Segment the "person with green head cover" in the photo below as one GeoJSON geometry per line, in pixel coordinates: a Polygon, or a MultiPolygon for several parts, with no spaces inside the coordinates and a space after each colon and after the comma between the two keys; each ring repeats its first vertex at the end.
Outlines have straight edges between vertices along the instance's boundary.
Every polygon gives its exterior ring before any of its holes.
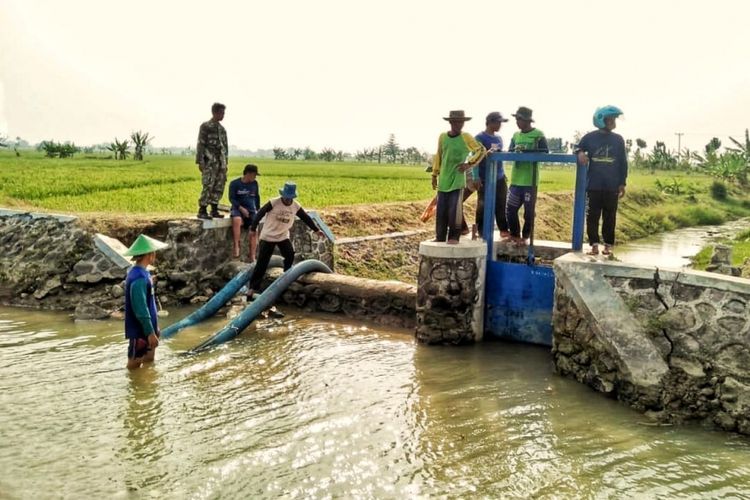
{"type": "Polygon", "coordinates": [[[158,326],[156,301],[152,279],[147,267],[156,261],[156,252],[169,246],[165,243],[141,234],[124,254],[133,258],[134,264],[128,271],[125,283],[125,337],[129,340],[127,368],[131,370],[140,368],[144,362],[153,362],[155,354],[155,350],[159,343],[160,330],[158,326]]]}

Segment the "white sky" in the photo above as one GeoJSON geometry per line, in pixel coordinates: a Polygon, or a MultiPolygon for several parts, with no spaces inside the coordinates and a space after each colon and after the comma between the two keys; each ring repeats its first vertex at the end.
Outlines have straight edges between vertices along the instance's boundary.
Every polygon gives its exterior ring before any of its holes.
{"type": "MultiPolygon", "coordinates": [[[[712,136],[741,138],[750,121],[750,1],[602,0],[359,1],[355,0],[222,1],[0,0],[0,132],[35,142],[43,139],[70,140],[83,145],[125,137],[133,130],[146,130],[156,137],[155,145],[193,146],[200,122],[209,118],[212,101],[227,104],[225,123],[231,144],[250,149],[299,146],[331,147],[352,152],[384,142],[392,132],[403,147],[412,145],[431,152],[446,123],[441,118],[451,109],[464,109],[474,118],[464,129],[474,133],[483,128],[485,113],[496,109],[509,116],[520,104],[533,108],[537,126],[549,137],[572,138],[575,131],[589,131],[594,108],[603,104],[616,104],[626,113],[617,130],[627,138],[663,139],[671,149],[677,146],[676,132],[685,132],[681,145],[700,149],[712,136]]],[[[500,132],[508,141],[515,126],[512,120],[500,132]]]]}

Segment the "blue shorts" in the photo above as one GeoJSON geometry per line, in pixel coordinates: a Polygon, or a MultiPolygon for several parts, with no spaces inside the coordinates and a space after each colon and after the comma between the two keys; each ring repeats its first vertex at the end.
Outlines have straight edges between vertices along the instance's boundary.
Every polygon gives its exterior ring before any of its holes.
{"type": "Polygon", "coordinates": [[[256,215],[256,212],[250,211],[249,213],[249,217],[245,218],[239,210],[231,209],[230,214],[231,218],[237,217],[242,218],[243,222],[243,226],[242,227],[246,228],[246,229],[250,227],[256,215]]]}

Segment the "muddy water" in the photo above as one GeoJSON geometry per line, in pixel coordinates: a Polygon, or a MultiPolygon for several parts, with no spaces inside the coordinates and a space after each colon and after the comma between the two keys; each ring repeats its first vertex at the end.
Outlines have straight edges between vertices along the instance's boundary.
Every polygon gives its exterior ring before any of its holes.
{"type": "Polygon", "coordinates": [[[650,265],[662,268],[682,268],[689,267],[691,263],[691,257],[695,256],[702,248],[720,238],[730,238],[744,230],[750,228],[750,219],[735,220],[719,226],[704,226],[685,228],[659,234],[622,245],[618,245],[615,250],[615,256],[623,262],[650,265]]]}
{"type": "Polygon", "coordinates": [[[0,308],[0,498],[74,498],[437,497],[688,497],[738,497],[750,493],[750,440],[694,427],[653,427],[635,412],[576,383],[553,375],[547,350],[533,346],[490,342],[464,349],[415,346],[409,332],[383,330],[326,317],[289,314],[282,320],[263,320],[228,345],[193,357],[180,354],[223,324],[219,319],[185,332],[158,349],[157,365],[131,374],[124,369],[126,349],[119,322],[74,323],[64,314],[0,308]]]}

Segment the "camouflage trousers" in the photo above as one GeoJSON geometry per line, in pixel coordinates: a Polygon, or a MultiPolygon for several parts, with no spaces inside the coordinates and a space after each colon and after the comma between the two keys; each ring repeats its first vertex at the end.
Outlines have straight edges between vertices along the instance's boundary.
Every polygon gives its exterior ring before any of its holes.
{"type": "Polygon", "coordinates": [[[223,195],[227,178],[227,168],[226,161],[221,159],[217,159],[212,161],[207,162],[202,170],[202,189],[199,200],[199,206],[205,206],[213,204],[218,204],[223,195]]]}

